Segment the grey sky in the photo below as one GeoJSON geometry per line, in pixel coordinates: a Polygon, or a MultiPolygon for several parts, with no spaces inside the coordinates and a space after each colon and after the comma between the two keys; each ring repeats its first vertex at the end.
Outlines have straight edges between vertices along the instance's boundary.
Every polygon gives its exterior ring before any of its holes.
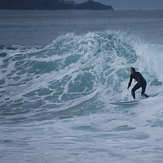
{"type": "MultiPolygon", "coordinates": [[[[155,9],[163,9],[163,0],[95,0],[93,1],[99,2],[103,4],[111,5],[115,10],[131,9],[144,9],[148,10],[155,9]]],[[[73,0],[77,3],[81,3],[86,1],[88,0],[73,0]]]]}

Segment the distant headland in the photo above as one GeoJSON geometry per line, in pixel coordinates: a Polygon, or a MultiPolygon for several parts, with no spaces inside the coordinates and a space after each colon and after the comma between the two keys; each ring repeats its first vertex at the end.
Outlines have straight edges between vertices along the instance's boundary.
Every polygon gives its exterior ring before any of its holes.
{"type": "Polygon", "coordinates": [[[113,7],[109,5],[105,5],[98,2],[94,2],[93,0],[89,0],[83,3],[79,4],[75,3],[74,1],[68,0],[0,0],[0,9],[7,10],[113,10],[113,7]]]}

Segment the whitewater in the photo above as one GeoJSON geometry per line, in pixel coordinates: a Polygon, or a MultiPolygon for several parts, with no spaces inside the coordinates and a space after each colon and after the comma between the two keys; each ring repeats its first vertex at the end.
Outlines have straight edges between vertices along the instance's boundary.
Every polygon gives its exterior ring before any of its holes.
{"type": "MultiPolygon", "coordinates": [[[[163,10],[147,11],[134,11],[129,11],[21,11],[0,11],[0,36],[0,120],[0,163],[15,163],[20,162],[43,163],[47,162],[52,163],[109,163],[155,163],[153,162],[161,163],[163,159],[163,77],[162,71],[163,67],[163,43],[162,39],[163,33],[163,10]],[[127,89],[129,78],[129,71],[130,67],[135,67],[137,71],[141,72],[147,81],[146,93],[152,96],[148,99],[141,97],[141,90],[136,91],[136,97],[140,101],[138,105],[122,106],[115,106],[110,104],[110,102],[121,101],[132,101],[131,91],[127,89]]],[[[131,88],[135,83],[133,82],[131,88]]]]}

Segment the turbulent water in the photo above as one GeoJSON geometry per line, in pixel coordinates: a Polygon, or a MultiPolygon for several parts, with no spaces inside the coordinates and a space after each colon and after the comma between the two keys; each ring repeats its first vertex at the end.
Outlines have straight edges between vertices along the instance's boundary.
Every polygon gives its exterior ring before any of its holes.
{"type": "Polygon", "coordinates": [[[125,163],[137,162],[145,163],[154,162],[161,163],[163,159],[163,85],[162,87],[163,77],[162,71],[163,51],[163,44],[161,36],[163,35],[163,24],[162,11],[118,11],[110,12],[113,17],[106,15],[106,12],[77,12],[76,16],[68,10],[68,17],[63,17],[63,11],[57,12],[52,12],[42,11],[42,16],[39,11],[33,11],[33,17],[30,16],[31,12],[23,13],[26,11],[1,11],[1,19],[3,23],[0,26],[1,31],[0,48],[0,121],[0,162],[4,163],[13,162],[13,163],[22,162],[77,163],[81,163],[85,162],[90,163],[120,162],[125,163]],[[132,100],[130,92],[126,89],[129,79],[129,68],[133,66],[142,73],[148,84],[146,92],[152,98],[144,99],[140,94],[141,90],[136,91],[136,98],[141,101],[138,105],[126,106],[115,106],[110,104],[110,102],[117,101],[125,101],[132,100]],[[50,42],[51,38],[51,33],[55,33],[53,41],[45,46],[45,42],[50,42]],[[45,23],[54,21],[51,26],[45,23]],[[82,17],[82,21],[78,19],[78,15],[82,17]],[[29,34],[31,31],[32,35],[26,35],[25,31],[29,34]],[[87,20],[93,20],[92,24],[87,20]],[[71,29],[77,29],[73,33],[71,29]],[[82,15],[89,15],[89,17],[85,17],[82,15]],[[52,17],[52,13],[57,16],[52,17]],[[46,31],[42,36],[42,31],[46,31]],[[39,30],[30,30],[35,28],[39,30]],[[38,40],[36,46],[36,37],[38,40]],[[64,26],[65,23],[68,27],[64,26]]]}

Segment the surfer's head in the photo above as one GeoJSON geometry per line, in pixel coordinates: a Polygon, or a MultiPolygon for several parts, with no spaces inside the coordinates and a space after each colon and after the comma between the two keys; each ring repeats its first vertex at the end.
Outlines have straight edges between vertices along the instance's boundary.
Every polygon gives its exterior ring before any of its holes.
{"type": "Polygon", "coordinates": [[[131,66],[130,71],[131,74],[135,72],[135,68],[133,66],[132,68],[131,66]]]}

